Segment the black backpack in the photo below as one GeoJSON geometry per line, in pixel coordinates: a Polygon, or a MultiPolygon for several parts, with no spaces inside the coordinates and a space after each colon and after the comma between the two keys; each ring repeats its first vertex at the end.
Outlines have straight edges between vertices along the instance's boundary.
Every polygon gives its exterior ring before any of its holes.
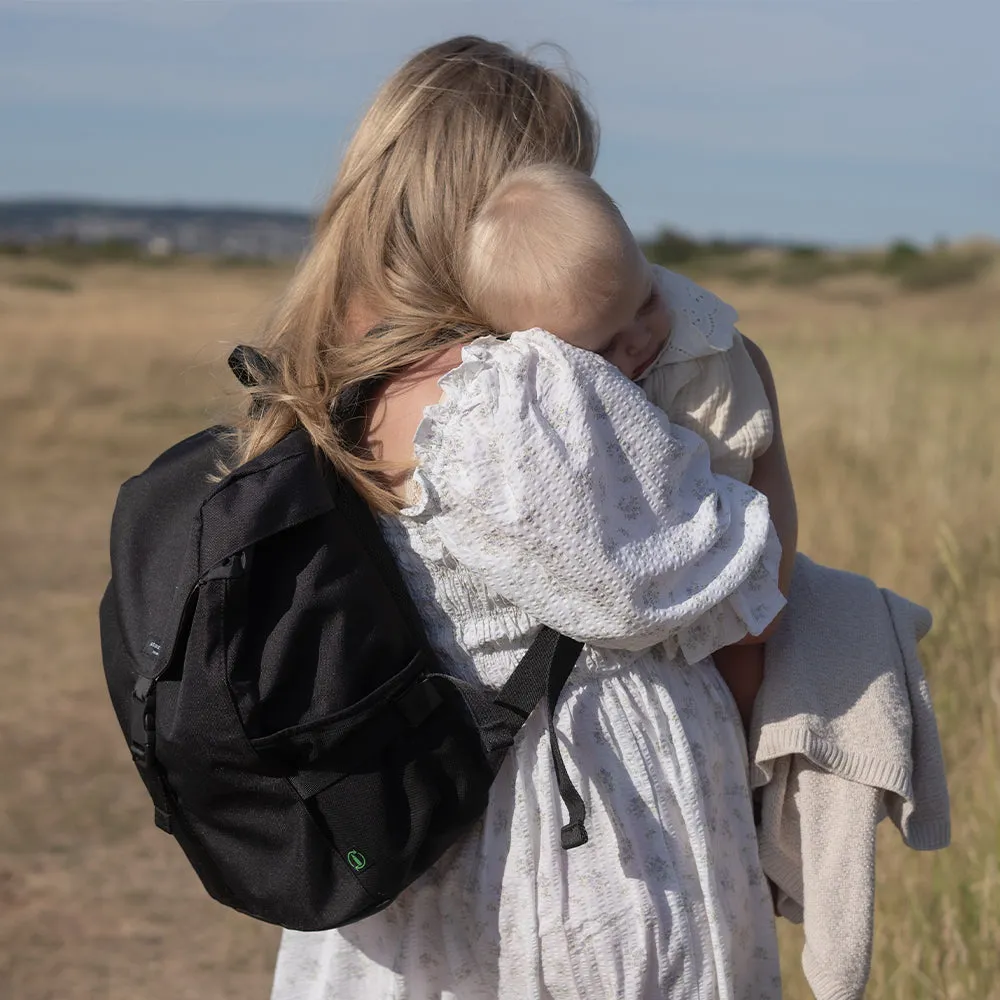
{"type": "Polygon", "coordinates": [[[219,901],[254,917],[290,928],[313,931],[340,926],[380,910],[435,861],[485,809],[495,775],[522,724],[543,696],[547,697],[551,754],[570,821],[563,830],[564,848],[585,843],[584,805],[564,768],[550,716],[582,645],[544,626],[501,691],[450,678],[435,661],[415,606],[368,506],[336,474],[302,428],[222,479],[213,478],[230,436],[217,426],[178,443],[120,489],[111,530],[111,580],[99,608],[103,659],[111,700],[140,774],[152,798],[156,824],[175,836],[209,893],[219,901]]]}

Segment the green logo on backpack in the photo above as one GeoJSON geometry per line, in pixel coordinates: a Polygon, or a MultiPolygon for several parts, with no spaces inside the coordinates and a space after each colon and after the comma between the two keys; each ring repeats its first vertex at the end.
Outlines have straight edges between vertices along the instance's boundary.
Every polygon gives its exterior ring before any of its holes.
{"type": "Polygon", "coordinates": [[[358,872],[362,871],[366,866],[366,860],[363,854],[355,850],[351,850],[346,857],[349,864],[358,872]]]}

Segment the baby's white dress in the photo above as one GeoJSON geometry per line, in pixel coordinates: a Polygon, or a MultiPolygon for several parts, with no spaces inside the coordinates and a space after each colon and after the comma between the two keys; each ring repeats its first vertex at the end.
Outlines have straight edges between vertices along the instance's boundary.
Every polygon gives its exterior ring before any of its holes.
{"type": "Polygon", "coordinates": [[[427,409],[417,434],[413,505],[382,523],[439,657],[457,675],[498,686],[506,680],[542,622],[588,643],[559,700],[555,721],[570,777],[585,799],[589,843],[567,852],[559,844],[564,815],[548,745],[543,708],[536,709],[502,768],[481,821],[387,909],[345,929],[311,933],[284,931],[271,1000],[611,1000],[779,1000],[780,977],[770,894],[761,872],[749,793],[744,738],[733,700],[708,657],[714,649],[764,628],[784,603],[776,584],[780,549],[762,496],[734,479],[712,475],[706,444],[649,403],[639,387],[599,357],[533,329],[500,341],[486,337],[463,349],[463,364],[442,378],[443,401],[427,409]]]}

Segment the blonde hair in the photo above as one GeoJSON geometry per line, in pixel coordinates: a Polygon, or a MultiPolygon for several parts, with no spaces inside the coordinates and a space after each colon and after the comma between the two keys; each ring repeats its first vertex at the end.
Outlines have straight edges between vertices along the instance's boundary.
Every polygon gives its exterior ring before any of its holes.
{"type": "Polygon", "coordinates": [[[621,289],[623,266],[633,237],[613,200],[592,177],[559,163],[529,165],[505,177],[480,207],[463,242],[461,269],[464,290],[471,307],[483,320],[503,333],[540,325],[559,335],[559,323],[573,324],[596,313],[601,314],[621,289]]]}
{"type": "Polygon", "coordinates": [[[593,169],[598,139],[596,125],[576,88],[559,74],[498,44],[471,36],[451,39],[417,53],[381,87],[348,146],[327,203],[319,216],[311,249],[303,259],[263,337],[261,347],[274,371],[259,372],[262,384],[237,431],[237,462],[249,461],[301,424],[338,472],[378,511],[396,512],[402,504],[386,485],[389,466],[364,454],[357,443],[368,395],[380,379],[405,370],[451,342],[466,342],[489,331],[470,310],[462,292],[456,259],[468,226],[484,200],[506,174],[530,163],[555,161],[588,173],[593,169]],[[350,337],[348,318],[358,308],[379,318],[379,328],[362,337],[350,337]]]}

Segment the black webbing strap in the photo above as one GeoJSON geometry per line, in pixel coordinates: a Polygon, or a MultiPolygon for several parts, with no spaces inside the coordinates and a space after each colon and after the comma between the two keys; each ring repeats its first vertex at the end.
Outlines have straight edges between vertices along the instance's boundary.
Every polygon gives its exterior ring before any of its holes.
{"type": "Polygon", "coordinates": [[[545,692],[547,704],[547,722],[551,754],[561,797],[568,810],[569,822],[561,829],[561,845],[566,850],[586,844],[588,837],[584,823],[586,811],[582,798],[570,779],[562,757],[553,716],[558,697],[578,658],[583,644],[544,625],[516,668],[495,699],[496,704],[526,719],[545,692]]]}

